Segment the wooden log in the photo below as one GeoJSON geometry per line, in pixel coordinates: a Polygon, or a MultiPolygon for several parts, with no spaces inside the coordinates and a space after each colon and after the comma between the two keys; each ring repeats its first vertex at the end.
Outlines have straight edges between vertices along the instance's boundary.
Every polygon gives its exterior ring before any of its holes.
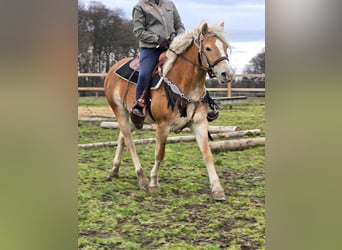
{"type": "Polygon", "coordinates": [[[82,121],[97,121],[110,120],[113,118],[111,117],[81,117],[77,120],[82,121]]]}
{"type": "Polygon", "coordinates": [[[242,137],[246,135],[250,136],[259,135],[261,134],[261,130],[259,129],[254,129],[250,130],[244,130],[228,132],[220,133],[215,133],[210,136],[214,139],[219,138],[226,138],[224,139],[233,138],[242,137]]]}
{"type": "MultiPolygon", "coordinates": [[[[211,133],[219,133],[230,132],[239,131],[241,130],[240,127],[236,126],[208,126],[208,132],[211,133]]],[[[191,132],[191,130],[187,128],[189,130],[186,132],[191,132]]]]}
{"type": "MultiPolygon", "coordinates": [[[[118,146],[117,141],[112,141],[114,142],[102,142],[86,144],[78,144],[78,146],[79,148],[88,149],[96,147],[114,146],[118,146]]],[[[191,136],[183,136],[183,138],[179,137],[175,138],[176,137],[172,137],[168,138],[168,142],[170,143],[181,142],[179,141],[185,142],[194,141],[194,139],[189,137],[193,137],[191,136]]],[[[146,139],[140,139],[134,140],[135,145],[142,144],[147,144],[156,142],[156,139],[154,138],[148,138],[146,139]]]]}
{"type": "MultiPolygon", "coordinates": [[[[219,133],[224,132],[239,131],[241,130],[240,127],[236,126],[209,126],[208,129],[210,133],[219,133]]],[[[117,129],[119,128],[119,124],[116,122],[102,122],[100,125],[101,128],[104,128],[117,129]]],[[[152,124],[144,124],[142,129],[144,130],[148,130],[153,131],[156,129],[156,125],[152,124]]],[[[186,128],[181,131],[183,132],[190,132],[192,131],[188,128],[186,128]]]]}
{"type": "Polygon", "coordinates": [[[209,142],[211,150],[215,152],[226,150],[239,150],[251,147],[253,147],[261,145],[265,145],[265,137],[258,137],[258,138],[238,139],[221,141],[213,142],[209,142]]]}
{"type": "Polygon", "coordinates": [[[80,148],[87,149],[98,147],[113,147],[118,145],[116,140],[111,142],[100,142],[96,143],[82,144],[78,144],[79,149],[80,148]]]}
{"type": "MultiPolygon", "coordinates": [[[[253,129],[255,130],[236,131],[227,133],[215,134],[212,135],[213,139],[218,138],[233,138],[240,137],[246,135],[253,135],[260,134],[260,129],[253,129]]],[[[79,149],[80,148],[87,149],[98,147],[112,147],[117,146],[117,141],[112,141],[114,142],[102,142],[86,144],[78,144],[79,149]]],[[[191,142],[192,142],[196,141],[195,136],[176,136],[174,137],[170,137],[167,139],[167,143],[191,142]]],[[[147,144],[156,142],[156,138],[145,138],[147,139],[142,139],[134,140],[135,145],[142,144],[147,144]]],[[[214,147],[220,147],[215,145],[214,145],[214,147]]]]}
{"type": "MultiPolygon", "coordinates": [[[[101,122],[100,127],[103,128],[115,129],[119,129],[119,125],[118,122],[101,122]]],[[[142,129],[144,130],[148,130],[152,131],[156,130],[156,126],[153,124],[144,124],[142,129]]]]}

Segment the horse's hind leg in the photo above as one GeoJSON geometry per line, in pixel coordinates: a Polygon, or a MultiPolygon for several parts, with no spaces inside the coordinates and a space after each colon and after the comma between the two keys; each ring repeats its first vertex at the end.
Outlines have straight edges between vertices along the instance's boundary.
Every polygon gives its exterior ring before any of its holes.
{"type": "Polygon", "coordinates": [[[136,148],[130,132],[130,128],[128,128],[128,131],[126,135],[125,136],[125,143],[131,155],[132,160],[134,164],[136,173],[137,175],[138,181],[140,188],[144,189],[148,189],[149,180],[145,177],[144,172],[142,168],[136,152],[136,148]]]}
{"type": "Polygon", "coordinates": [[[105,179],[109,181],[110,180],[114,177],[114,178],[118,178],[119,176],[119,168],[121,163],[123,148],[124,150],[124,136],[122,132],[120,131],[118,139],[118,143],[117,147],[113,161],[113,167],[110,172],[108,177],[105,179]]]}
{"type": "MultiPolygon", "coordinates": [[[[125,144],[130,154],[135,167],[136,175],[137,175],[138,181],[140,188],[145,189],[149,188],[148,187],[149,181],[145,176],[136,152],[136,148],[133,139],[131,135],[131,129],[133,128],[133,124],[129,124],[129,115],[127,111],[125,110],[123,106],[120,108],[122,108],[121,113],[116,113],[118,120],[120,128],[120,134],[119,138],[120,138],[122,145],[125,144]]],[[[117,169],[115,164],[119,164],[119,163],[121,159],[122,148],[118,148],[113,162],[114,164],[113,169],[115,174],[116,169],[119,170],[117,169]]]]}

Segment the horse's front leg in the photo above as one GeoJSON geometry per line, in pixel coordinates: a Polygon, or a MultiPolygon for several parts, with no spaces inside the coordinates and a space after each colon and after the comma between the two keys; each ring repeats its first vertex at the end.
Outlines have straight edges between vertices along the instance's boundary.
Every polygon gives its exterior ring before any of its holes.
{"type": "Polygon", "coordinates": [[[204,121],[200,123],[195,123],[192,127],[192,129],[195,134],[196,140],[200,150],[208,172],[210,184],[211,186],[212,197],[216,200],[225,200],[225,196],[224,191],[220,183],[219,178],[216,172],[216,170],[214,166],[212,153],[209,145],[208,138],[208,124],[206,120],[202,120],[204,121]]]}
{"type": "Polygon", "coordinates": [[[149,186],[149,190],[150,192],[159,191],[160,187],[158,179],[158,170],[164,159],[165,151],[165,147],[169,131],[169,126],[161,124],[160,123],[157,127],[156,133],[156,137],[155,158],[155,162],[153,167],[151,171],[151,178],[149,186]]]}

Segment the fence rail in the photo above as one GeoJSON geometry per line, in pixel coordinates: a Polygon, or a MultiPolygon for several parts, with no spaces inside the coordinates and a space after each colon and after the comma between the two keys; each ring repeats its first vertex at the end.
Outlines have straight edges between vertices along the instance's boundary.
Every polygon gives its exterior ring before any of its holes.
{"type": "MultiPolygon", "coordinates": [[[[226,88],[207,88],[208,91],[213,92],[227,92],[227,97],[232,97],[232,92],[265,92],[265,88],[234,88],[231,86],[231,82],[229,82],[226,88]]],[[[78,77],[105,77],[107,73],[78,73],[78,77]]],[[[78,87],[78,91],[90,91],[99,92],[104,91],[104,87],[78,87]]],[[[242,77],[263,78],[265,78],[265,74],[235,74],[233,78],[242,77]]]]}

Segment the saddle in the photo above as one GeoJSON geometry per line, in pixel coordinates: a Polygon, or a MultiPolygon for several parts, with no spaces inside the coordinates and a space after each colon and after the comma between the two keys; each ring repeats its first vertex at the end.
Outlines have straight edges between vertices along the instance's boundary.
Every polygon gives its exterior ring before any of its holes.
{"type": "MultiPolygon", "coordinates": [[[[136,85],[138,80],[139,72],[139,56],[131,59],[125,63],[115,71],[115,74],[124,79],[136,85]]],[[[160,56],[158,62],[154,68],[152,75],[151,81],[149,85],[151,90],[159,88],[160,84],[157,84],[160,82],[161,76],[160,78],[162,67],[166,59],[166,52],[163,52],[160,56]]]]}

